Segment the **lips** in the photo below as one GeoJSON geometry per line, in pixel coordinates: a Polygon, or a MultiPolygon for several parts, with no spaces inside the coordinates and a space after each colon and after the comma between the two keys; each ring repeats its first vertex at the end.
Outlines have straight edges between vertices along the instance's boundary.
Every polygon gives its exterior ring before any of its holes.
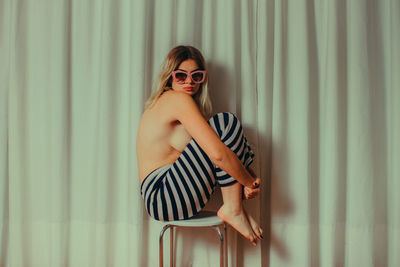
{"type": "Polygon", "coordinates": [[[193,87],[184,87],[184,90],[187,91],[192,91],[193,89],[193,87]]]}

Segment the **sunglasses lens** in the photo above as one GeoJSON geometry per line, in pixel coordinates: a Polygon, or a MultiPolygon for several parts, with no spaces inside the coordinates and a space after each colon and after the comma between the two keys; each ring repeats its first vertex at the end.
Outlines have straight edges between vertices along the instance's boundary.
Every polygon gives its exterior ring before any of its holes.
{"type": "Polygon", "coordinates": [[[175,75],[176,82],[185,82],[186,78],[187,78],[187,74],[183,72],[176,72],[175,75]]]}
{"type": "Polygon", "coordinates": [[[192,78],[194,82],[202,82],[204,77],[204,76],[203,72],[196,72],[192,73],[192,78]]]}

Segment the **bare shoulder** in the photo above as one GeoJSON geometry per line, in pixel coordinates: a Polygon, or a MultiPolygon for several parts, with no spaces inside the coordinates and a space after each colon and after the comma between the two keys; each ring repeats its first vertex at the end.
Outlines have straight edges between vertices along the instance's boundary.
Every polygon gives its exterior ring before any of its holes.
{"type": "Polygon", "coordinates": [[[159,100],[162,102],[170,104],[177,104],[194,103],[194,102],[193,98],[189,95],[183,92],[177,92],[173,90],[169,90],[161,95],[159,100]]]}
{"type": "Polygon", "coordinates": [[[193,98],[189,95],[183,92],[177,92],[172,90],[164,93],[159,99],[157,103],[160,111],[171,120],[178,120],[182,122],[181,120],[183,116],[187,116],[191,115],[192,116],[196,114],[201,115],[196,103],[193,98]]]}

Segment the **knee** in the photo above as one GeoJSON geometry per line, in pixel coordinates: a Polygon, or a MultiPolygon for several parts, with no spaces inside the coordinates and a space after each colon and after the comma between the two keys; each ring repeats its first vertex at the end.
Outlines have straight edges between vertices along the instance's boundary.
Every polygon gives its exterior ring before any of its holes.
{"type": "Polygon", "coordinates": [[[217,119],[221,121],[221,119],[226,122],[227,121],[231,121],[240,122],[236,115],[230,112],[222,112],[215,114],[212,118],[213,120],[217,119]]]}
{"type": "Polygon", "coordinates": [[[211,125],[221,138],[223,139],[228,132],[229,132],[232,127],[236,129],[238,127],[239,127],[239,131],[235,131],[239,133],[241,132],[241,124],[236,115],[230,112],[222,112],[216,114],[210,119],[211,125]]]}

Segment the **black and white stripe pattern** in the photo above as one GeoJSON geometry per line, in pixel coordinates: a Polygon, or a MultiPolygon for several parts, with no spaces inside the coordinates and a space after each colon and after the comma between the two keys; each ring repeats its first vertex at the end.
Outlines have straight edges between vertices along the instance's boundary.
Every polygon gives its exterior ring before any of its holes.
{"type": "MultiPolygon", "coordinates": [[[[178,159],[172,164],[161,167],[155,170],[146,177],[141,186],[141,193],[145,203],[145,208],[150,215],[157,220],[163,221],[180,220],[189,218],[197,214],[205,205],[213,191],[217,181],[221,187],[231,185],[237,182],[234,178],[218,167],[214,165],[210,159],[199,146],[193,138],[178,159]]],[[[249,166],[253,162],[254,155],[243,133],[242,127],[236,116],[231,113],[224,112],[214,115],[209,121],[210,126],[214,129],[223,142],[237,155],[245,167],[249,166]]]]}

